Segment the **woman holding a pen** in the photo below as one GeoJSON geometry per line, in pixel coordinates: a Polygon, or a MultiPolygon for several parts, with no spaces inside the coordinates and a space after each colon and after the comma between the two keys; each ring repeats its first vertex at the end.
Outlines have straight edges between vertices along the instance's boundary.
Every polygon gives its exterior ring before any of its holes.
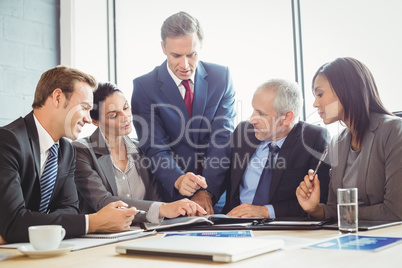
{"type": "Polygon", "coordinates": [[[72,143],[77,150],[76,162],[75,182],[78,190],[80,201],[80,208],[82,213],[94,213],[109,203],[119,200],[124,202],[130,207],[135,207],[139,213],[135,217],[134,222],[159,222],[163,217],[172,218],[182,215],[194,216],[206,214],[205,210],[194,202],[187,199],[183,199],[170,203],[159,202],[160,199],[156,183],[149,170],[150,163],[139,150],[135,141],[128,137],[132,130],[132,121],[131,110],[126,99],[121,91],[114,85],[110,83],[100,83],[94,93],[94,107],[90,112],[93,124],[98,127],[92,135],[72,143]]]}
{"type": "Polygon", "coordinates": [[[320,67],[313,78],[313,93],[315,97],[314,105],[326,125],[340,120],[347,127],[337,137],[333,138],[329,147],[329,161],[331,165],[329,192],[327,204],[320,204],[320,185],[318,175],[313,176],[313,171],[309,171],[297,189],[296,193],[299,203],[305,211],[315,218],[337,218],[337,188],[358,188],[358,201],[359,205],[358,214],[359,219],[368,220],[402,220],[402,119],[395,116],[385,108],[380,99],[374,79],[368,68],[356,59],[350,58],[339,58],[320,67]]]}

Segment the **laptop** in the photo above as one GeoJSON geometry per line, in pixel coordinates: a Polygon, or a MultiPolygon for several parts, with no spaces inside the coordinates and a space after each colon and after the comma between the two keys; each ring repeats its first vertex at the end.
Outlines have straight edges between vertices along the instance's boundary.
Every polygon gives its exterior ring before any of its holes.
{"type": "Polygon", "coordinates": [[[168,257],[188,258],[204,260],[208,260],[216,262],[234,262],[273,251],[280,249],[284,247],[284,241],[279,239],[267,239],[250,237],[242,238],[220,237],[176,236],[164,237],[120,244],[116,246],[116,252],[121,254],[157,256],[168,257]]]}

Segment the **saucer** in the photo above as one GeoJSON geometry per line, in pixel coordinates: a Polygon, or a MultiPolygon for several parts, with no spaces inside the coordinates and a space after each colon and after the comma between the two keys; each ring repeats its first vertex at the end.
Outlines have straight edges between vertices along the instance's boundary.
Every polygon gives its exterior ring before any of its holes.
{"type": "Polygon", "coordinates": [[[61,243],[59,247],[59,248],[52,250],[35,250],[30,244],[23,246],[18,247],[18,250],[25,255],[26,255],[33,258],[42,258],[56,256],[61,255],[68,252],[72,250],[74,246],[73,244],[61,243]]]}

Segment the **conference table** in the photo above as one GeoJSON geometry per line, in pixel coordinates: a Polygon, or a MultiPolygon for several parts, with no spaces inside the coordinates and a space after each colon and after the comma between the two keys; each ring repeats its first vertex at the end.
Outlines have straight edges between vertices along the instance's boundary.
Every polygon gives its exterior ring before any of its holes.
{"type": "MultiPolygon", "coordinates": [[[[160,268],[201,267],[209,266],[214,267],[292,267],[297,268],[310,267],[347,268],[352,267],[379,268],[402,267],[402,243],[397,244],[378,251],[368,251],[328,250],[306,248],[307,244],[341,236],[337,230],[328,230],[321,229],[317,230],[277,230],[253,231],[254,237],[270,238],[284,238],[286,248],[232,263],[225,263],[201,260],[167,257],[157,257],[124,255],[116,253],[116,245],[122,243],[132,243],[141,239],[156,239],[163,236],[163,233],[147,237],[70,252],[57,256],[45,258],[32,258],[24,255],[16,249],[0,249],[0,253],[7,253],[11,255],[8,259],[0,262],[0,268],[26,267],[31,268],[43,268],[50,267],[55,268],[72,267],[76,268],[85,267],[107,268],[122,267],[156,267],[160,268]]],[[[357,235],[372,236],[402,237],[402,224],[384,228],[361,232],[357,235]]]]}

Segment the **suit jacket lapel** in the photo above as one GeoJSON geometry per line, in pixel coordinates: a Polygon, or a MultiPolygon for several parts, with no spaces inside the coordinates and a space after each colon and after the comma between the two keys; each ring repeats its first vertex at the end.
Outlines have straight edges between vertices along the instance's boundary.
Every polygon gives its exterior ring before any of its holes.
{"type": "Polygon", "coordinates": [[[35,180],[32,184],[30,191],[27,191],[27,195],[25,199],[33,201],[32,208],[36,207],[37,211],[39,208],[41,195],[40,192],[40,176],[39,178],[40,170],[40,150],[39,139],[37,129],[34,120],[33,115],[33,111],[24,118],[24,122],[26,126],[29,143],[32,153],[34,160],[34,164],[35,180]]]}
{"type": "MultiPolygon", "coordinates": [[[[39,176],[41,168],[40,165],[40,147],[38,134],[36,126],[33,115],[33,111],[25,117],[25,120],[29,139],[35,164],[35,180],[37,181],[39,188],[39,193],[41,193],[40,186],[40,178],[39,176]]],[[[59,166],[54,186],[49,202],[50,205],[57,194],[61,186],[59,177],[61,173],[64,174],[69,171],[64,172],[63,167],[64,167],[63,162],[63,155],[60,149],[64,146],[67,146],[63,143],[69,142],[63,139],[60,139],[59,143],[58,162],[58,166],[59,166]]],[[[40,202],[41,195],[39,195],[38,199],[40,202]]]]}
{"type": "MultiPolygon", "coordinates": [[[[378,127],[380,122],[379,121],[379,117],[375,114],[370,114],[371,122],[368,130],[364,138],[362,148],[360,154],[361,154],[360,158],[361,158],[358,171],[357,187],[359,190],[363,190],[362,193],[366,192],[366,182],[365,180],[361,180],[358,178],[367,178],[367,173],[369,169],[368,168],[372,149],[375,136],[375,131],[378,127]]],[[[363,196],[367,196],[365,195],[360,195],[363,196]]]]}
{"type": "MultiPolygon", "coordinates": [[[[142,155],[138,148],[138,141],[135,141],[127,137],[125,137],[125,142],[130,142],[134,144],[133,148],[130,149],[130,154],[133,158],[136,169],[143,183],[144,183],[145,189],[149,189],[150,185],[150,179],[148,171],[149,170],[142,165],[145,164],[141,161],[142,155]],[[133,149],[135,146],[135,150],[133,149]]],[[[146,190],[146,196],[149,192],[153,192],[146,190]]]]}
{"type": "MultiPolygon", "coordinates": [[[[288,135],[279,152],[278,155],[277,162],[281,157],[281,159],[285,159],[286,163],[287,166],[292,164],[287,162],[289,161],[289,160],[294,148],[296,148],[296,143],[297,145],[300,141],[301,122],[300,124],[300,122],[296,124],[288,135]]],[[[272,200],[282,178],[282,177],[284,170],[283,168],[276,168],[273,173],[273,177],[271,183],[270,189],[269,200],[268,202],[271,203],[272,200]]]]}
{"type": "Polygon", "coordinates": [[[109,184],[111,188],[113,195],[117,195],[117,186],[114,174],[113,169],[107,167],[113,166],[111,158],[109,149],[103,136],[99,128],[97,128],[94,133],[90,137],[90,143],[97,158],[99,162],[99,167],[103,173],[98,174],[104,178],[109,184]]]}
{"type": "Polygon", "coordinates": [[[232,176],[233,180],[232,181],[233,185],[231,187],[238,192],[240,184],[242,183],[242,179],[248,165],[260,142],[255,136],[253,126],[247,122],[246,122],[240,127],[238,135],[242,138],[239,140],[235,140],[234,142],[239,149],[235,151],[239,152],[239,156],[233,156],[231,161],[235,161],[236,169],[233,169],[234,173],[232,176]],[[246,158],[249,161],[245,161],[246,158]],[[243,162],[245,164],[243,167],[243,162]],[[240,142],[240,144],[236,143],[240,142]]]}
{"type": "Polygon", "coordinates": [[[148,189],[150,186],[150,182],[149,175],[148,171],[144,168],[142,166],[140,163],[141,158],[139,153],[133,153],[132,156],[133,157],[135,166],[143,182],[146,189],[148,189]]]}
{"type": "MultiPolygon", "coordinates": [[[[208,83],[205,79],[207,73],[204,67],[200,61],[196,71],[194,85],[193,108],[193,119],[191,123],[192,129],[200,129],[201,124],[203,119],[201,118],[204,114],[205,109],[207,100],[208,92],[208,83]]],[[[198,143],[199,131],[193,131],[193,139],[196,144],[198,143]]]]}
{"type": "Polygon", "coordinates": [[[168,99],[168,103],[163,103],[163,105],[168,104],[170,104],[177,108],[181,112],[180,116],[184,116],[185,121],[189,121],[190,119],[188,112],[183,99],[179,91],[177,86],[167,70],[167,61],[166,61],[160,66],[158,74],[158,80],[161,84],[160,89],[162,94],[168,99]]]}
{"type": "Polygon", "coordinates": [[[33,115],[33,111],[25,117],[25,122],[27,129],[29,139],[32,152],[34,158],[35,166],[36,178],[39,183],[40,165],[40,150],[39,139],[37,130],[36,125],[34,121],[33,115]]]}

